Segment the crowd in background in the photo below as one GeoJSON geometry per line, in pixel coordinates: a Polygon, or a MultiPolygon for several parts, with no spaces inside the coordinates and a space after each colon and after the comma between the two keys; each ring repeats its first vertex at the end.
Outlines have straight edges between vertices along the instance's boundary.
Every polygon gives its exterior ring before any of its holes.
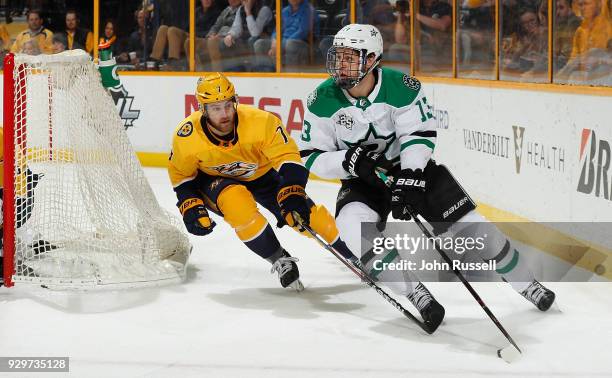
{"type": "MultiPolygon", "coordinates": [[[[496,61],[495,0],[456,0],[456,31],[453,35],[453,3],[445,0],[355,0],[356,21],[376,25],[383,35],[385,62],[409,72],[411,59],[410,30],[410,5],[415,4],[415,54],[413,58],[417,75],[452,76],[453,56],[453,37],[456,38],[457,77],[495,78],[495,63],[499,62],[500,78],[504,80],[548,81],[548,0],[500,0],[499,55],[496,61]]],[[[64,0],[0,0],[6,22],[0,25],[3,52],[52,53],[78,48],[92,52],[94,43],[108,42],[119,64],[128,69],[157,69],[174,71],[187,70],[189,59],[189,0],[101,0],[100,41],[94,41],[92,31],[92,5],[82,6],[84,2],[64,0]],[[24,15],[28,26],[11,39],[7,30],[7,24],[24,15]]],[[[280,32],[282,71],[321,72],[335,33],[350,22],[351,6],[348,0],[284,0],[278,13],[275,0],[195,0],[195,70],[275,72],[277,60],[276,25],[278,14],[282,19],[280,32]]],[[[610,14],[610,0],[553,0],[552,70],[555,81],[612,85],[612,22],[610,14]]]]}

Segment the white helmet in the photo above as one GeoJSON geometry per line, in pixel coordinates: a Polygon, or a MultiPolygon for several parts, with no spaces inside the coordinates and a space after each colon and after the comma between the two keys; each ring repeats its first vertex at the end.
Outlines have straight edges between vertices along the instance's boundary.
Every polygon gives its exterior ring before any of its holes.
{"type": "Polygon", "coordinates": [[[326,66],[328,72],[339,86],[346,89],[354,87],[373,69],[377,66],[382,58],[383,48],[383,41],[381,33],[375,26],[366,24],[349,24],[344,27],[335,35],[332,47],[328,50],[326,66]],[[355,50],[359,53],[359,70],[349,77],[341,77],[339,70],[340,64],[339,57],[337,53],[337,48],[349,48],[355,50]],[[367,58],[373,54],[376,62],[366,71],[365,69],[367,58]]]}

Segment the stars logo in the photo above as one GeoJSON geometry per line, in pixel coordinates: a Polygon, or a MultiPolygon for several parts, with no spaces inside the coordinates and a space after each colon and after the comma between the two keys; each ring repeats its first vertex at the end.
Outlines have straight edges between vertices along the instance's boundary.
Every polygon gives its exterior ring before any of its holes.
{"type": "Polygon", "coordinates": [[[392,133],[386,136],[378,134],[373,124],[369,123],[367,132],[363,137],[354,142],[351,142],[343,140],[343,141],[349,148],[361,145],[377,145],[376,152],[380,153],[385,154],[396,139],[395,133],[392,133]]]}
{"type": "Polygon", "coordinates": [[[375,30],[373,28],[370,32],[370,33],[372,37],[376,37],[378,34],[379,33],[375,30]]]}

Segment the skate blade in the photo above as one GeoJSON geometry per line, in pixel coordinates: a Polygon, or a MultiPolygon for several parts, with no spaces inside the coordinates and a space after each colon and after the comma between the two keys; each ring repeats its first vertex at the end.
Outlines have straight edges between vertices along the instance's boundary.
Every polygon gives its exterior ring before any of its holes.
{"type": "Polygon", "coordinates": [[[293,289],[297,292],[300,292],[304,290],[304,287],[302,283],[299,279],[296,280],[287,286],[293,289]]]}

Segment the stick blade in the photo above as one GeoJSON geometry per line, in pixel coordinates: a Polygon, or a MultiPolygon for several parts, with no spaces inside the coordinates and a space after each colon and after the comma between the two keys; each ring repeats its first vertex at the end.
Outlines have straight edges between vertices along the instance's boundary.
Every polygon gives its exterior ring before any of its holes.
{"type": "Polygon", "coordinates": [[[497,353],[498,357],[502,359],[506,362],[508,363],[512,363],[519,359],[521,356],[521,352],[517,350],[514,346],[510,345],[506,347],[498,350],[497,353]]]}

